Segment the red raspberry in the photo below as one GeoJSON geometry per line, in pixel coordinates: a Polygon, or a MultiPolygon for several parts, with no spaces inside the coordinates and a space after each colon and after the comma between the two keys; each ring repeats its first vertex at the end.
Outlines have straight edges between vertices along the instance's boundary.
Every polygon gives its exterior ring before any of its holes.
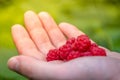
{"type": "Polygon", "coordinates": [[[66,44],[71,45],[75,42],[75,38],[70,38],[72,39],[68,39],[66,43],[66,44]]]}
{"type": "Polygon", "coordinates": [[[47,61],[60,60],[61,60],[59,56],[59,51],[56,49],[52,49],[52,51],[51,49],[47,55],[46,60],[47,58],[47,61]]]}
{"type": "Polygon", "coordinates": [[[104,49],[98,47],[92,46],[91,46],[90,50],[94,57],[95,56],[106,56],[106,53],[104,49]]]}
{"type": "Polygon", "coordinates": [[[91,47],[97,47],[99,46],[95,43],[93,43],[92,42],[91,47]]]}
{"type": "Polygon", "coordinates": [[[82,58],[84,56],[93,56],[93,54],[89,51],[85,52],[82,52],[81,54],[82,58]]]}
{"type": "Polygon", "coordinates": [[[71,46],[72,45],[66,45],[68,44],[64,45],[63,46],[59,48],[59,54],[61,59],[65,60],[70,52],[72,51],[71,46]]]}
{"type": "Polygon", "coordinates": [[[77,39],[73,38],[69,39],[66,43],[66,44],[62,46],[58,49],[54,49],[49,51],[47,55],[47,61],[60,60],[67,61],[75,58],[87,56],[106,56],[106,53],[104,49],[100,48],[97,44],[93,43],[91,45],[91,42],[88,36],[84,35],[80,35],[82,36],[78,36],[77,39]]]}
{"type": "Polygon", "coordinates": [[[90,48],[91,42],[88,36],[84,35],[80,35],[82,36],[78,36],[74,44],[73,49],[75,50],[79,50],[81,53],[81,51],[85,51],[88,50],[89,46],[90,48]]]}
{"type": "Polygon", "coordinates": [[[77,58],[81,56],[79,52],[77,51],[72,51],[72,53],[71,51],[67,57],[67,61],[70,60],[77,58]]]}

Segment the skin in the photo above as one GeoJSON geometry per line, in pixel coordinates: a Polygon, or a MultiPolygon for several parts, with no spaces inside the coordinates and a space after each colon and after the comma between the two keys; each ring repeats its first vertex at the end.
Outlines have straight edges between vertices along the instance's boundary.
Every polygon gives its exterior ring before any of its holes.
{"type": "Polygon", "coordinates": [[[107,53],[107,57],[99,57],[101,56],[93,57],[85,57],[74,59],[70,61],[66,62],[58,61],[53,61],[47,62],[45,59],[46,56],[48,51],[51,49],[57,48],[64,44],[65,44],[66,40],[72,37],[76,37],[79,35],[85,34],[74,26],[68,23],[60,23],[58,26],[53,19],[48,13],[44,12],[39,13],[38,15],[36,14],[32,11],[27,11],[24,16],[25,25],[25,29],[22,25],[17,24],[12,27],[12,33],[13,39],[19,53],[19,55],[17,56],[12,57],[8,62],[8,67],[12,70],[26,77],[31,80],[49,80],[47,79],[55,80],[119,80],[120,78],[120,54],[119,54],[116,52],[109,51],[109,50],[105,48],[105,49],[107,53]]]}

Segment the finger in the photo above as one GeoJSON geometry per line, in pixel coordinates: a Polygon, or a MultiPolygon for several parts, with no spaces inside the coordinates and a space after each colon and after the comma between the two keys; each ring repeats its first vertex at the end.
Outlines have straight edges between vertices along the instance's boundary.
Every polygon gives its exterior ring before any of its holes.
{"type": "Polygon", "coordinates": [[[29,11],[25,13],[25,24],[29,34],[30,34],[30,35],[32,39],[35,43],[39,50],[44,53],[47,53],[48,51],[49,50],[53,48],[54,48],[50,41],[48,36],[47,35],[47,34],[42,26],[42,25],[38,17],[34,12],[30,11],[29,11]]]}
{"type": "Polygon", "coordinates": [[[114,57],[112,58],[120,59],[120,53],[110,51],[110,50],[101,46],[99,47],[103,48],[106,52],[108,57],[114,57]]]}
{"type": "MultiPolygon", "coordinates": [[[[59,25],[59,26],[62,32],[69,38],[73,37],[77,37],[77,36],[85,34],[86,33],[84,33],[78,29],[74,26],[70,24],[66,23],[62,23],[60,24],[59,25]]],[[[120,54],[116,53],[117,52],[112,52],[105,48],[100,46],[101,48],[105,49],[105,50],[107,54],[107,56],[120,59],[120,54]]],[[[91,40],[93,44],[94,42],[95,44],[95,42],[91,40]]]]}
{"type": "Polygon", "coordinates": [[[17,72],[25,76],[30,79],[37,80],[44,80],[53,79],[51,78],[55,79],[56,78],[52,78],[55,77],[57,78],[57,76],[55,76],[59,69],[57,68],[61,67],[57,64],[52,64],[47,62],[43,62],[30,57],[24,56],[18,56],[11,58],[8,62],[8,67],[12,70],[17,72]]]}
{"type": "MultiPolygon", "coordinates": [[[[85,35],[86,34],[78,29],[77,30],[77,26],[76,28],[75,26],[68,23],[62,23],[60,24],[59,25],[59,26],[62,32],[69,38],[75,37],[76,38],[81,35],[85,35]]],[[[96,43],[92,40],[91,41],[92,43],[96,43]]]]}
{"type": "Polygon", "coordinates": [[[110,57],[114,57],[115,58],[120,59],[120,53],[114,52],[112,52],[108,54],[110,57]]]}
{"type": "Polygon", "coordinates": [[[42,59],[43,57],[43,55],[38,51],[36,46],[35,46],[33,42],[30,38],[28,34],[24,28],[20,25],[14,25],[12,28],[12,33],[13,39],[17,48],[19,53],[23,55],[31,56],[37,58],[38,59],[42,59]]]}
{"type": "Polygon", "coordinates": [[[40,12],[42,13],[39,13],[40,20],[41,20],[43,24],[46,31],[47,31],[50,38],[54,46],[55,45],[57,47],[61,46],[62,45],[66,42],[66,38],[65,37],[58,27],[54,20],[53,19],[49,14],[45,12],[40,12]]]}
{"type": "Polygon", "coordinates": [[[60,23],[59,26],[61,30],[68,38],[77,37],[77,36],[85,34],[86,33],[84,33],[75,27],[75,26],[68,23],[60,23]]]}

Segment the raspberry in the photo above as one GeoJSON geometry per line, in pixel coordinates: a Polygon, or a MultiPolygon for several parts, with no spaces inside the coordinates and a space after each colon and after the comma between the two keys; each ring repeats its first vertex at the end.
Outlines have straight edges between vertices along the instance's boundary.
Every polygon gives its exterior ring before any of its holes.
{"type": "Polygon", "coordinates": [[[91,46],[90,50],[94,57],[95,56],[106,56],[106,53],[104,49],[100,48],[97,46],[98,47],[94,46],[91,46]]]}
{"type": "Polygon", "coordinates": [[[74,44],[74,48],[76,51],[76,49],[80,51],[81,53],[81,51],[85,51],[90,47],[91,43],[91,42],[88,36],[84,35],[80,35],[82,36],[78,36],[74,44]]]}
{"type": "Polygon", "coordinates": [[[81,56],[93,56],[93,54],[89,51],[85,52],[83,52],[82,51],[81,56]]]}
{"type": "Polygon", "coordinates": [[[95,43],[93,43],[92,42],[91,47],[97,47],[99,46],[95,43]]]}
{"type": "Polygon", "coordinates": [[[68,44],[72,45],[75,41],[75,38],[70,38],[72,39],[67,40],[66,44],[70,45],[68,44]]]}
{"type": "Polygon", "coordinates": [[[67,61],[70,60],[77,58],[81,56],[79,51],[72,51],[72,53],[71,51],[67,57],[67,61]]]}
{"type": "Polygon", "coordinates": [[[57,49],[53,49],[52,51],[51,49],[47,55],[47,59],[46,57],[47,61],[60,60],[61,60],[59,56],[59,51],[57,49]]]}
{"type": "Polygon", "coordinates": [[[57,49],[53,49],[48,52],[47,57],[46,56],[47,61],[59,60],[68,61],[79,57],[90,56],[106,56],[106,53],[104,49],[100,48],[97,44],[93,43],[92,44],[88,36],[84,35],[80,35],[82,36],[78,36],[77,38],[72,38],[67,41],[66,44],[65,44],[59,48],[57,49]]]}
{"type": "Polygon", "coordinates": [[[67,45],[63,45],[63,46],[59,48],[59,52],[60,58],[64,60],[65,59],[67,58],[68,54],[72,51],[71,46],[66,44],[67,45]]]}

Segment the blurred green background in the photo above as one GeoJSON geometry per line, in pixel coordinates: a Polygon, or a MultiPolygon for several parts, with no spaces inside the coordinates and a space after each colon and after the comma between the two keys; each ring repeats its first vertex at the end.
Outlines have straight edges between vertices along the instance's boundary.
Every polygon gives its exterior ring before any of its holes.
{"type": "Polygon", "coordinates": [[[59,23],[65,21],[63,22],[68,22],[76,26],[87,34],[95,41],[100,45],[101,45],[108,48],[109,49],[115,51],[120,52],[120,8],[120,0],[0,0],[0,80],[27,80],[27,79],[11,71],[7,68],[7,60],[11,57],[18,54],[12,40],[11,33],[11,26],[17,23],[24,25],[23,17],[25,12],[28,10],[32,10],[38,13],[42,11],[46,11],[51,14],[58,24],[59,23]]]}

